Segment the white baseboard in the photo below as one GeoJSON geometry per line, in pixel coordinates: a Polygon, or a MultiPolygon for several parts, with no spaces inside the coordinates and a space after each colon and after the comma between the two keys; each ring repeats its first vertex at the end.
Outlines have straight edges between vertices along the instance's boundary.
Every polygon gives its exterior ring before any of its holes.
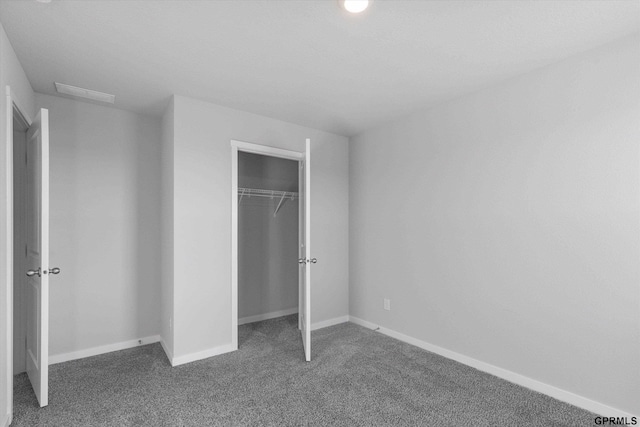
{"type": "Polygon", "coordinates": [[[496,366],[417,339],[398,332],[375,324],[353,316],[348,316],[351,322],[370,329],[377,329],[381,333],[391,337],[445,357],[519,385],[581,408],[603,416],[614,417],[626,417],[630,420],[634,415],[548,384],[533,379],[496,366]]]}
{"type": "Polygon", "coordinates": [[[147,337],[116,343],[82,350],[50,356],[49,361],[50,365],[69,361],[89,357],[107,353],[131,348],[143,345],[155,343],[160,341],[160,336],[157,335],[147,337]]]}
{"type": "Polygon", "coordinates": [[[344,315],[346,316],[342,316],[314,323],[312,323],[311,328],[312,331],[343,323],[349,322],[349,315],[344,315]]]}
{"type": "Polygon", "coordinates": [[[237,347],[230,343],[216,347],[198,352],[172,358],[171,361],[172,366],[177,366],[196,361],[219,355],[237,350],[237,347]]]}
{"type": "Polygon", "coordinates": [[[298,313],[298,308],[296,307],[294,308],[286,309],[258,315],[250,316],[238,319],[238,325],[241,325],[271,319],[298,313]]]}

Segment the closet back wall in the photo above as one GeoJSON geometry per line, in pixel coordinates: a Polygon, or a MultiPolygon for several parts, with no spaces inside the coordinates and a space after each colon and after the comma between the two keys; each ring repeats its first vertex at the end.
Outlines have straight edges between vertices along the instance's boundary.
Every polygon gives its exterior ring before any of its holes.
{"type": "MultiPolygon", "coordinates": [[[[14,269],[13,292],[13,371],[15,375],[26,371],[26,324],[27,320],[26,313],[26,276],[20,273],[28,270],[24,257],[14,256],[13,263],[14,269]]],[[[23,253],[27,241],[25,233],[15,232],[15,230],[24,230],[26,222],[25,192],[26,178],[26,165],[24,161],[26,154],[26,131],[17,131],[19,125],[14,119],[13,144],[14,180],[13,184],[14,194],[13,206],[14,226],[14,254],[23,253]]]]}
{"type": "MultiPolygon", "coordinates": [[[[280,311],[298,309],[298,200],[284,202],[274,218],[274,212],[280,200],[260,197],[243,197],[238,210],[239,221],[238,236],[239,265],[238,272],[238,315],[240,319],[251,316],[263,315],[280,311]]],[[[240,152],[238,158],[239,187],[298,192],[298,162],[272,157],[240,152]]]]}
{"type": "Polygon", "coordinates": [[[121,110],[36,93],[36,105],[50,110],[50,200],[51,224],[50,245],[52,265],[60,267],[63,272],[52,280],[50,296],[50,355],[55,356],[159,334],[160,266],[160,159],[161,121],[121,110]]]}

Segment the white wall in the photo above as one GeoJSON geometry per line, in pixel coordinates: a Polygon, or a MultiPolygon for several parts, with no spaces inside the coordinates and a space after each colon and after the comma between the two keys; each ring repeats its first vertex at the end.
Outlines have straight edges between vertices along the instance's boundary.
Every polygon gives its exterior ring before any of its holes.
{"type": "Polygon", "coordinates": [[[304,142],[306,137],[312,138],[312,198],[313,254],[319,260],[314,269],[312,288],[312,323],[348,315],[348,155],[347,138],[236,110],[226,108],[176,95],[174,99],[174,324],[174,355],[178,357],[231,344],[231,226],[231,155],[230,140],[235,139],[304,152],[304,142]]]}
{"type": "Polygon", "coordinates": [[[36,105],[50,110],[50,264],[61,268],[61,273],[51,280],[50,305],[50,354],[55,356],[160,334],[160,171],[161,121],[122,110],[36,93],[36,105]]]}
{"type": "MultiPolygon", "coordinates": [[[[284,201],[275,217],[273,216],[281,198],[243,197],[238,207],[238,315],[240,319],[288,310],[298,310],[298,284],[299,280],[298,247],[298,199],[284,201]]],[[[238,152],[238,186],[252,188],[298,192],[299,162],[295,161],[243,152],[238,152]]]]}
{"type": "Polygon", "coordinates": [[[161,257],[162,265],[161,270],[162,274],[161,281],[161,328],[162,344],[170,360],[173,358],[174,346],[174,332],[172,327],[174,304],[174,277],[173,264],[174,260],[173,223],[173,198],[174,194],[173,187],[173,172],[174,110],[172,98],[162,118],[161,178],[161,257]]]}
{"type": "Polygon", "coordinates": [[[12,162],[11,148],[8,142],[9,133],[7,131],[10,125],[7,121],[7,115],[5,86],[10,85],[13,96],[18,98],[25,113],[34,116],[35,111],[34,94],[30,84],[19,62],[3,28],[0,23],[0,92],[2,96],[0,103],[0,140],[3,144],[0,148],[0,177],[2,177],[0,188],[0,302],[1,309],[0,322],[0,426],[4,425],[9,419],[12,406],[12,372],[8,364],[11,333],[9,327],[11,312],[10,307],[13,302],[9,290],[10,283],[8,276],[12,270],[11,266],[12,262],[12,245],[8,238],[8,210],[12,208],[8,202],[8,187],[9,177],[8,162],[12,162]]]}
{"type": "Polygon", "coordinates": [[[613,43],[432,109],[415,114],[353,138],[350,145],[350,314],[365,320],[630,413],[640,414],[640,301],[639,182],[640,44],[637,36],[613,43]],[[383,297],[391,298],[391,311],[383,311],[383,297]]]}

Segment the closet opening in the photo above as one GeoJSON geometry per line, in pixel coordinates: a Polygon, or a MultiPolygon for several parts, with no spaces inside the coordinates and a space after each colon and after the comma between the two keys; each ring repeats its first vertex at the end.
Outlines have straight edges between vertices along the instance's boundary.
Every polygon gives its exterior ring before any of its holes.
{"type": "Polygon", "coordinates": [[[14,107],[13,122],[13,255],[13,270],[14,274],[13,283],[13,376],[26,372],[26,331],[27,327],[26,304],[26,277],[24,273],[27,269],[25,254],[26,240],[26,182],[27,178],[26,159],[27,129],[29,125],[14,107]]]}
{"type": "Polygon", "coordinates": [[[272,346],[286,345],[295,354],[300,348],[300,354],[306,361],[311,361],[311,291],[311,264],[318,261],[310,257],[310,140],[306,139],[304,153],[238,141],[231,140],[231,202],[232,210],[231,233],[231,324],[232,344],[235,349],[251,349],[258,341],[275,337],[272,346]]]}
{"type": "Polygon", "coordinates": [[[290,326],[297,330],[297,316],[299,309],[299,279],[298,252],[299,230],[299,161],[247,152],[238,152],[238,326],[251,325],[239,330],[239,347],[252,336],[253,330],[271,326],[275,321],[284,322],[281,327],[290,326]]]}

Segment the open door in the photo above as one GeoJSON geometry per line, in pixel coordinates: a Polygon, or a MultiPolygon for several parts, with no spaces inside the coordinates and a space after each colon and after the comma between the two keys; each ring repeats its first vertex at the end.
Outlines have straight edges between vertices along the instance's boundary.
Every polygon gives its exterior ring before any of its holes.
{"type": "Polygon", "coordinates": [[[305,156],[301,163],[301,167],[299,171],[299,258],[300,269],[299,274],[299,322],[305,354],[306,361],[311,361],[311,293],[310,289],[311,281],[311,265],[316,263],[316,259],[311,257],[310,228],[310,203],[311,199],[310,186],[310,139],[306,139],[306,147],[305,156]]]}
{"type": "Polygon", "coordinates": [[[41,407],[48,405],[48,346],[49,312],[49,274],[57,274],[59,269],[49,269],[49,135],[48,110],[41,108],[27,133],[26,162],[27,177],[26,182],[26,264],[28,269],[26,285],[26,308],[27,312],[26,329],[26,368],[29,379],[41,407]]]}

